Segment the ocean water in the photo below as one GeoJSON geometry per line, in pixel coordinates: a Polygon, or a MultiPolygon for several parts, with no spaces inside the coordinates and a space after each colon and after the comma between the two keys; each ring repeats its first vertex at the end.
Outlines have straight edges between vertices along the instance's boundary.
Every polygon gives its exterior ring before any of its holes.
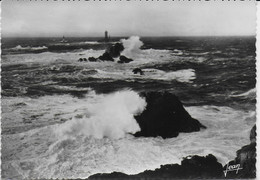
{"type": "Polygon", "coordinates": [[[60,42],[61,38],[7,38],[2,40],[2,132],[2,179],[41,178],[86,178],[91,175],[97,173],[117,171],[132,174],[138,173],[147,169],[155,169],[164,164],[180,163],[183,157],[191,155],[201,155],[214,154],[223,165],[234,158],[237,150],[250,142],[249,133],[256,121],[255,112],[255,85],[256,81],[255,56],[255,37],[145,37],[141,38],[135,36],[114,38],[109,44],[98,42],[99,38],[67,38],[67,42],[60,42]],[[146,108],[146,101],[139,94],[144,91],[168,91],[177,95],[191,116],[199,120],[207,129],[192,133],[182,133],[176,138],[163,139],[159,137],[153,138],[136,138],[129,134],[137,132],[140,128],[133,116],[140,113],[146,108]],[[122,54],[135,60],[127,64],[117,63],[118,59],[113,62],[78,62],[79,58],[97,57],[104,53],[107,46],[116,42],[123,42],[125,49],[122,54]],[[142,68],[145,75],[133,74],[133,68],[142,68]]]}

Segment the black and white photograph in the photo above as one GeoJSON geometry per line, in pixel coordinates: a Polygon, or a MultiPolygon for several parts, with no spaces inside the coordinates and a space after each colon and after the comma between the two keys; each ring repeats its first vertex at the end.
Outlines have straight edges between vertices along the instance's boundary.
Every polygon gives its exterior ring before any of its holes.
{"type": "Polygon", "coordinates": [[[1,3],[1,179],[6,180],[63,179],[116,180],[133,179],[137,180],[212,179],[256,179],[256,163],[256,48],[257,2],[252,0],[104,0],[4,0],[1,3]]]}

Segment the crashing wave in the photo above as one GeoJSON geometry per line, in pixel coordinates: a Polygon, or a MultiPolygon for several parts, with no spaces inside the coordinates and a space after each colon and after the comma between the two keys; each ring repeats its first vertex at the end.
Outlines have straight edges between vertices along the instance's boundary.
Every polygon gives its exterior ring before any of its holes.
{"type": "Polygon", "coordinates": [[[70,120],[60,125],[58,129],[54,128],[56,133],[61,136],[75,136],[80,135],[91,136],[97,138],[110,137],[108,138],[117,139],[125,137],[127,133],[134,133],[141,130],[139,126],[134,118],[134,116],[142,112],[145,108],[146,104],[145,100],[141,97],[136,92],[128,90],[117,92],[112,94],[104,95],[95,95],[92,97],[95,102],[93,103],[86,102],[86,110],[85,112],[74,117],[70,120]]]}
{"type": "Polygon", "coordinates": [[[15,50],[38,50],[49,49],[45,46],[34,47],[28,46],[24,47],[20,45],[18,45],[15,47],[10,49],[15,50]]]}

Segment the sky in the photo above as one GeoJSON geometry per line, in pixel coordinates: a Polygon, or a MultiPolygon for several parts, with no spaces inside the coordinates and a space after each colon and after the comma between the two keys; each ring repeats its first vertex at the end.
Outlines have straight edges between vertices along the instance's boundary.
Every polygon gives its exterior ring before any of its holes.
{"type": "Polygon", "coordinates": [[[129,36],[133,35],[142,36],[222,36],[256,35],[256,2],[252,1],[222,1],[218,0],[214,1],[173,1],[143,1],[134,0],[128,1],[124,0],[120,1],[94,1],[50,0],[51,1],[43,0],[34,1],[24,0],[3,0],[2,5],[2,20],[1,24],[3,37],[25,37],[72,36],[89,37],[94,36],[96,37],[104,35],[104,31],[107,30],[111,36],[129,36]]]}

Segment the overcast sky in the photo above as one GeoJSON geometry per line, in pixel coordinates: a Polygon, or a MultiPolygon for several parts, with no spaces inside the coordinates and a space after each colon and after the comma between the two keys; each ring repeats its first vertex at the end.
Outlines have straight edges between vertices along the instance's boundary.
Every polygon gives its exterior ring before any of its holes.
{"type": "Polygon", "coordinates": [[[54,1],[27,1],[5,0],[2,3],[2,36],[83,36],[103,36],[105,30],[107,30],[111,36],[128,36],[132,35],[145,36],[192,36],[200,35],[204,36],[221,35],[255,35],[256,17],[256,2],[252,1],[223,1],[193,1],[140,1],[103,1],[60,1],[62,0],[54,1]]]}

